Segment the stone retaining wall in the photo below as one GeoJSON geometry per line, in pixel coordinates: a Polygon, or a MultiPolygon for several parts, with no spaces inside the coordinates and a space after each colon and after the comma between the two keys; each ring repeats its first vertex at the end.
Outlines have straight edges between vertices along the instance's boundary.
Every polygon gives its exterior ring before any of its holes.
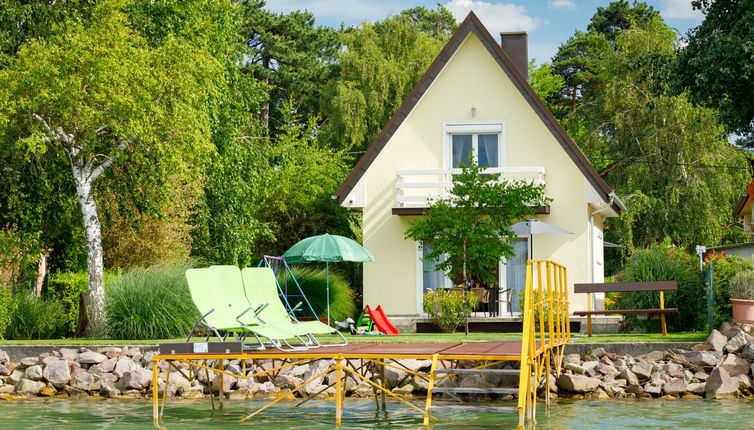
{"type": "MultiPolygon", "coordinates": [[[[544,378],[540,382],[539,395],[573,399],[586,398],[659,397],[714,398],[751,397],[754,366],[754,340],[751,326],[725,324],[720,331],[714,330],[706,342],[679,348],[658,348],[657,344],[636,344],[652,350],[631,355],[614,352],[628,349],[610,344],[599,347],[592,345],[583,353],[567,351],[561,371],[552,373],[548,390],[544,378]]],[[[58,348],[15,359],[5,351],[0,350],[0,397],[5,399],[28,396],[80,397],[85,396],[120,397],[151,396],[152,370],[151,358],[156,354],[155,347],[106,346],[89,349],[85,347],[58,348]]],[[[224,376],[224,390],[232,400],[266,396],[287,391],[326,369],[333,364],[331,360],[318,360],[310,364],[298,365],[284,369],[274,376],[263,375],[248,379],[238,379],[231,376],[224,376]]],[[[203,397],[219,389],[217,374],[201,372],[195,380],[189,381],[178,372],[172,371],[166,388],[167,363],[161,362],[159,366],[159,392],[166,390],[168,395],[189,398],[203,397]]],[[[385,367],[386,387],[401,395],[425,395],[427,387],[427,380],[404,371],[385,367]]],[[[443,381],[438,385],[488,388],[517,385],[518,376],[464,375],[443,381]]],[[[333,396],[334,373],[316,379],[306,385],[299,395],[333,396]]],[[[373,388],[364,382],[352,376],[347,379],[346,389],[349,395],[364,397],[373,395],[373,388]]],[[[430,360],[405,359],[400,362],[409,370],[428,373],[430,360]]],[[[246,360],[247,375],[272,367],[270,360],[246,360]]],[[[242,363],[238,360],[228,360],[223,367],[229,372],[242,375],[242,363]]],[[[30,352],[39,350],[8,347],[15,355],[20,351],[30,352]]],[[[183,370],[188,370],[188,364],[174,363],[183,370]]],[[[501,367],[513,367],[518,363],[508,363],[501,367]]]]}

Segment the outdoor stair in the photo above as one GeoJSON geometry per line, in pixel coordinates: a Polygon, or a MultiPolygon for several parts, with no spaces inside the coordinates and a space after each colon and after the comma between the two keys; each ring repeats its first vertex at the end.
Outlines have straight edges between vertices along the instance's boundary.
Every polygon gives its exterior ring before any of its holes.
{"type": "Polygon", "coordinates": [[[488,388],[466,387],[436,387],[433,389],[433,393],[441,393],[464,394],[518,394],[519,390],[518,388],[488,388]]]}
{"type": "Polygon", "coordinates": [[[505,413],[518,413],[518,409],[515,407],[499,407],[465,406],[452,406],[444,405],[442,406],[433,406],[429,409],[432,411],[453,412],[482,412],[505,413]]]}
{"type": "Polygon", "coordinates": [[[486,368],[482,369],[436,369],[435,374],[486,374],[509,375],[520,375],[520,369],[493,369],[486,368]]]}
{"type": "MultiPolygon", "coordinates": [[[[445,393],[450,395],[457,400],[456,394],[508,394],[519,395],[519,387],[502,388],[504,387],[483,388],[475,387],[454,387],[434,386],[430,395],[438,393],[445,393]]],[[[499,413],[519,413],[518,407],[509,406],[489,406],[467,405],[443,405],[429,407],[429,411],[434,412],[476,412],[499,413]]],[[[520,369],[514,369],[508,368],[504,369],[486,368],[471,369],[455,368],[445,368],[441,369],[435,369],[434,376],[453,375],[493,375],[520,376],[520,369]]]]}

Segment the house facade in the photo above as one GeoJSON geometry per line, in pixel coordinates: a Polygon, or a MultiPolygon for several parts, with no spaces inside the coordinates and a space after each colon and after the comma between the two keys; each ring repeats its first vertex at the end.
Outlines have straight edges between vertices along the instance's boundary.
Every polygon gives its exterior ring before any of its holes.
{"type": "MultiPolygon", "coordinates": [[[[445,195],[460,162],[471,154],[491,172],[500,173],[502,178],[525,180],[544,184],[546,196],[552,199],[548,207],[535,207],[536,218],[574,234],[535,235],[531,244],[528,236],[522,236],[513,244],[517,257],[499,263],[498,274],[500,287],[523,291],[526,259],[550,259],[566,266],[571,292],[573,283],[603,281],[603,221],[607,217],[620,215],[622,204],[527,83],[527,50],[525,33],[501,33],[502,43],[496,42],[472,12],[462,23],[419,82],[334,195],[341,205],[363,213],[363,245],[374,255],[375,261],[364,265],[364,304],[381,305],[389,316],[422,316],[423,294],[429,289],[451,286],[451,282],[428,261],[422,261],[423,245],[404,238],[405,231],[423,214],[432,198],[445,195]]],[[[571,310],[586,309],[586,294],[570,296],[571,310]]],[[[506,297],[501,297],[500,312],[508,312],[506,297]]]]}

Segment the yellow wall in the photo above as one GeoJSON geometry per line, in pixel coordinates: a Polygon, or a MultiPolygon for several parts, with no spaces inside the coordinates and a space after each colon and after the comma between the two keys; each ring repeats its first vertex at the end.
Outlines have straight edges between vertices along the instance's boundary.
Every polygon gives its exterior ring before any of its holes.
{"type": "MultiPolygon", "coordinates": [[[[409,218],[390,214],[396,205],[396,169],[443,169],[443,123],[458,121],[503,121],[505,125],[503,140],[506,148],[502,166],[544,166],[547,196],[551,198],[551,214],[538,216],[541,220],[575,233],[571,235],[542,235],[534,237],[534,258],[550,259],[567,266],[569,284],[589,281],[589,214],[592,209],[585,202],[584,176],[569,157],[476,36],[470,34],[364,175],[367,204],[363,211],[364,227],[364,246],[375,256],[375,261],[364,265],[364,302],[373,306],[381,304],[388,315],[415,315],[417,311],[417,271],[415,242],[404,239],[404,233],[409,224],[409,218]],[[471,116],[471,106],[477,107],[476,119],[471,116]]],[[[571,298],[571,310],[586,309],[584,294],[571,298]]],[[[595,218],[597,228],[602,229],[602,217],[595,218]]]]}

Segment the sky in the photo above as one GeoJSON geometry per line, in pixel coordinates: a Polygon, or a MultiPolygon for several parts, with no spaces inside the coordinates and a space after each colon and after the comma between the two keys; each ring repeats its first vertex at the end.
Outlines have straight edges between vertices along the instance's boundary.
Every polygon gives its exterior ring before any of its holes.
{"type": "MultiPolygon", "coordinates": [[[[536,58],[537,63],[548,61],[562,44],[577,30],[585,30],[597,7],[609,5],[609,0],[399,0],[267,0],[267,9],[277,12],[288,12],[296,10],[307,10],[313,13],[319,25],[338,27],[342,24],[348,26],[357,25],[365,21],[373,22],[415,6],[434,8],[437,3],[441,3],[452,12],[457,21],[462,21],[470,10],[474,11],[493,36],[503,31],[526,31],[528,35],[530,58],[536,58]]],[[[691,0],[644,0],[661,13],[666,23],[675,28],[683,35],[701,23],[704,15],[691,9],[691,0]]]]}

